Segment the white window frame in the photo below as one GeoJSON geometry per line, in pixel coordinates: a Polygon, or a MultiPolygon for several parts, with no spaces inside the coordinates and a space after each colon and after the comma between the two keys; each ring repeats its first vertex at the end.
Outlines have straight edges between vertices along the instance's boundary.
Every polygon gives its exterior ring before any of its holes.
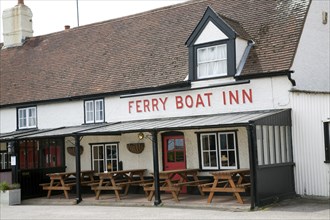
{"type": "Polygon", "coordinates": [[[97,99],[95,100],[89,100],[85,101],[85,123],[97,123],[104,122],[105,113],[104,108],[104,99],[97,99]],[[100,105],[97,103],[101,103],[100,105]]]}
{"type": "MultiPolygon", "coordinates": [[[[200,134],[200,140],[201,154],[201,158],[202,164],[201,162],[202,168],[202,169],[209,170],[218,170],[219,164],[218,155],[217,148],[218,150],[217,134],[215,133],[202,133],[204,134],[200,134]],[[210,137],[211,135],[214,136],[215,140],[215,150],[204,150],[203,147],[203,137],[206,136],[210,137]],[[216,154],[216,166],[205,166],[204,163],[204,153],[205,153],[208,152],[209,154],[209,160],[211,159],[210,154],[211,152],[215,152],[216,154]]],[[[209,137],[208,139],[210,139],[209,137]]]]}
{"type": "Polygon", "coordinates": [[[228,47],[227,49],[227,44],[218,44],[220,45],[216,45],[198,48],[197,51],[197,79],[202,79],[218,77],[222,76],[226,76],[228,73],[228,62],[227,53],[228,47]],[[225,56],[207,60],[202,61],[201,62],[199,58],[201,49],[202,50],[211,50],[212,48],[223,49],[224,49],[225,56]],[[225,63],[224,68],[225,66],[225,71],[221,72],[218,68],[217,72],[212,72],[212,74],[208,75],[209,72],[210,74],[209,68],[214,64],[218,62],[223,62],[225,63]],[[207,71],[205,72],[207,73],[202,75],[201,71],[200,69],[201,65],[206,65],[207,71]]]}
{"type": "Polygon", "coordinates": [[[22,129],[35,128],[37,127],[37,111],[36,107],[28,107],[24,108],[18,108],[17,118],[18,122],[18,129],[22,129]]]}
{"type": "Polygon", "coordinates": [[[117,170],[119,169],[119,154],[118,143],[110,143],[106,144],[93,144],[91,145],[92,149],[92,169],[96,171],[97,172],[106,172],[117,171],[113,169],[113,165],[111,168],[107,166],[108,162],[111,162],[116,164],[117,170]],[[116,157],[113,157],[113,155],[107,155],[107,148],[110,147],[111,149],[115,149],[116,153],[116,157]],[[99,150],[100,148],[103,150],[99,151],[98,149],[97,153],[100,154],[100,153],[103,154],[103,158],[100,158],[99,155],[96,159],[94,152],[94,148],[97,147],[99,150]],[[97,170],[94,164],[97,161],[99,163],[98,168],[97,170]],[[104,165],[103,166],[103,170],[100,169],[100,164],[104,165]]]}
{"type": "Polygon", "coordinates": [[[219,151],[220,165],[220,169],[237,169],[238,165],[237,167],[238,160],[237,162],[237,146],[235,132],[219,132],[218,135],[218,139],[219,145],[218,143],[219,151]],[[233,149],[229,149],[227,146],[227,149],[221,149],[221,135],[226,135],[226,144],[228,147],[228,135],[231,134],[233,135],[233,141],[234,147],[233,149]],[[229,159],[229,153],[230,151],[234,151],[235,166],[230,166],[229,159]],[[228,165],[227,166],[221,165],[223,164],[222,162],[223,160],[227,160],[228,161],[228,165]],[[223,152],[226,152],[226,157],[224,158],[221,156],[223,152]]]}

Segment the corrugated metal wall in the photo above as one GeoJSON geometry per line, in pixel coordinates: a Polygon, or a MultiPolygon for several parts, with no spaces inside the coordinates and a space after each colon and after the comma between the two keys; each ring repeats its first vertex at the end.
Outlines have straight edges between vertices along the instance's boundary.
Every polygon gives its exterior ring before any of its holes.
{"type": "Polygon", "coordinates": [[[295,172],[296,193],[301,195],[316,196],[330,196],[330,163],[324,163],[325,159],[325,150],[323,124],[324,121],[329,120],[330,116],[330,94],[318,94],[298,92],[291,93],[292,107],[292,129],[294,162],[296,163],[295,172]]]}

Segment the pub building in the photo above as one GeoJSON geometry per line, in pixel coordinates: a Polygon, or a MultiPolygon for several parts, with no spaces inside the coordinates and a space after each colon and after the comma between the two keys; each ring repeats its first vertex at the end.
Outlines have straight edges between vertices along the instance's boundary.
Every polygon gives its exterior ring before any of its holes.
{"type": "MultiPolygon", "coordinates": [[[[73,28],[66,27],[63,31],[40,36],[33,36],[31,10],[20,0],[17,5],[3,12],[4,41],[1,45],[0,127],[1,157],[1,181],[18,182],[21,186],[23,199],[45,196],[46,192],[39,184],[49,182],[48,173],[73,172],[80,176],[81,170],[93,170],[98,173],[132,169],[146,169],[145,177],[153,180],[155,187],[154,205],[160,205],[161,199],[159,172],[181,169],[199,169],[198,178],[213,181],[212,172],[248,169],[250,185],[248,194],[252,209],[279,200],[299,195],[329,197],[329,111],[329,30],[328,17],[329,1],[241,1],[213,0],[190,1],[125,17],[73,28]]],[[[78,202],[84,199],[78,177],[76,181],[76,197],[78,202]]],[[[197,193],[188,187],[187,193],[197,193]]]]}

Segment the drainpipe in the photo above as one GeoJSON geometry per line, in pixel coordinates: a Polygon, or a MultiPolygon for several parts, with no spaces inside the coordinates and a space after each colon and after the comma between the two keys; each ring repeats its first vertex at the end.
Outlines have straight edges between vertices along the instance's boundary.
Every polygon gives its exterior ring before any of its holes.
{"type": "Polygon", "coordinates": [[[257,163],[256,156],[257,158],[255,151],[256,153],[256,144],[255,128],[254,124],[249,124],[247,127],[248,140],[249,156],[250,167],[250,171],[251,193],[250,198],[251,196],[251,201],[250,210],[254,210],[256,202],[256,192],[257,194],[256,187],[256,169],[257,163]]]}
{"type": "Polygon", "coordinates": [[[159,167],[158,150],[157,132],[155,129],[153,132],[152,130],[152,137],[153,155],[154,175],[155,196],[154,205],[157,206],[161,204],[160,192],[159,179],[159,167]]]}
{"type": "Polygon", "coordinates": [[[76,168],[76,203],[78,204],[82,201],[81,192],[80,178],[81,176],[81,168],[80,151],[80,136],[76,135],[75,137],[74,135],[75,141],[75,150],[76,168]]]}

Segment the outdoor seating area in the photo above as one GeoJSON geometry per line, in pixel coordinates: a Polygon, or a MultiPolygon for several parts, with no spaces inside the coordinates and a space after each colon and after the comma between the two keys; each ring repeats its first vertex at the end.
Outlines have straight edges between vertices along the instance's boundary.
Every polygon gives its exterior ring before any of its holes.
{"type": "MultiPolygon", "coordinates": [[[[199,169],[178,169],[180,170],[159,171],[160,186],[160,190],[163,196],[171,195],[171,199],[177,203],[181,201],[183,197],[187,197],[186,187],[197,187],[200,198],[205,199],[205,193],[209,193],[207,203],[216,202],[214,199],[215,193],[229,193],[234,195],[238,203],[244,204],[241,193],[247,192],[251,184],[249,180],[250,169],[240,169],[212,172],[209,173],[213,176],[213,181],[210,179],[198,179],[199,169]]],[[[94,199],[99,201],[101,194],[106,197],[110,194],[115,196],[115,201],[120,201],[123,197],[127,197],[130,186],[135,186],[143,188],[148,201],[151,201],[155,194],[155,187],[153,179],[145,176],[146,169],[131,169],[124,170],[98,173],[90,170],[86,171],[81,171],[81,185],[90,188],[95,195],[94,199]]],[[[65,199],[69,199],[69,193],[76,184],[75,175],[77,174],[73,172],[63,172],[61,173],[49,173],[50,182],[40,184],[43,190],[47,190],[47,198],[50,199],[52,191],[63,191],[65,199]]],[[[215,196],[217,197],[223,197],[223,195],[215,196]]]]}

